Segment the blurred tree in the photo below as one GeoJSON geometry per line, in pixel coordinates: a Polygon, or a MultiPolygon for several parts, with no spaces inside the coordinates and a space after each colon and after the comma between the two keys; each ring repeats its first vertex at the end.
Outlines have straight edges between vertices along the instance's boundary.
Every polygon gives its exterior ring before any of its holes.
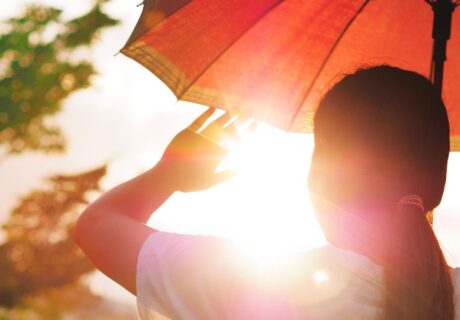
{"type": "Polygon", "coordinates": [[[70,21],[62,21],[61,10],[42,6],[28,6],[20,17],[12,18],[0,23],[0,146],[4,145],[8,153],[19,153],[25,150],[37,150],[47,152],[59,152],[64,150],[65,141],[58,127],[49,123],[50,116],[60,111],[64,99],[72,93],[89,85],[91,76],[95,74],[95,69],[91,62],[77,59],[75,53],[78,48],[91,46],[102,28],[117,25],[119,21],[111,18],[102,11],[101,6],[105,1],[99,0],[89,12],[70,21]]]}
{"type": "Polygon", "coordinates": [[[88,203],[86,199],[88,192],[99,190],[99,182],[106,172],[106,166],[94,170],[73,176],[55,176],[50,178],[45,189],[33,191],[21,200],[18,206],[14,208],[9,219],[3,228],[7,239],[0,247],[0,306],[10,307],[26,296],[77,282],[80,276],[93,270],[92,266],[83,255],[72,239],[76,219],[84,206],[88,203]]]}
{"type": "MultiPolygon", "coordinates": [[[[61,287],[57,289],[50,289],[43,293],[28,297],[22,300],[20,304],[16,305],[14,309],[9,309],[0,307],[0,320],[23,320],[38,319],[54,320],[62,319],[109,320],[137,320],[139,319],[134,305],[130,306],[119,304],[115,304],[95,295],[85,286],[76,284],[61,287]]],[[[165,320],[165,318],[154,318],[157,320],[165,320]]]]}

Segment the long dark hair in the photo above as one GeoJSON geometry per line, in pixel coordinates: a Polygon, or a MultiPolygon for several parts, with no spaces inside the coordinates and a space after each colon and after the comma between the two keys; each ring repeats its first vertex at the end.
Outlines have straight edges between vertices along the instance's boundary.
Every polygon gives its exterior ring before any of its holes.
{"type": "Polygon", "coordinates": [[[341,217],[334,217],[343,222],[352,216],[362,222],[363,246],[372,246],[377,260],[385,269],[384,320],[419,320],[454,319],[453,289],[449,269],[427,216],[440,202],[444,191],[449,150],[449,125],[445,107],[441,98],[429,80],[416,73],[389,66],[378,66],[360,70],[343,78],[326,94],[319,106],[314,119],[315,146],[309,180],[310,192],[340,209],[341,217]],[[415,197],[423,201],[424,211],[418,206],[399,202],[406,196],[415,197]],[[373,226],[372,231],[366,231],[367,226],[373,226]]]}

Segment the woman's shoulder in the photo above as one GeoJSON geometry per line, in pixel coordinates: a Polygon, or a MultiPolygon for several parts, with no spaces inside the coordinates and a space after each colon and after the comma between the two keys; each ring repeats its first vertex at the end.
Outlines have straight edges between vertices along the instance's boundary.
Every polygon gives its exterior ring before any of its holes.
{"type": "Polygon", "coordinates": [[[450,270],[451,278],[454,290],[454,296],[455,314],[455,318],[456,320],[460,320],[460,267],[455,267],[457,268],[453,268],[450,270]]]}
{"type": "Polygon", "coordinates": [[[214,313],[218,310],[240,310],[263,313],[260,318],[268,319],[265,314],[276,314],[275,310],[297,314],[315,316],[320,319],[336,318],[337,314],[367,314],[375,314],[379,309],[380,268],[369,259],[354,252],[327,245],[292,254],[272,257],[250,249],[248,244],[242,244],[226,239],[210,236],[193,236],[159,232],[148,238],[139,256],[137,280],[138,298],[140,308],[155,309],[174,318],[190,318],[189,312],[209,315],[201,318],[217,318],[214,313]],[[334,309],[324,308],[325,302],[340,306],[334,309]],[[214,308],[208,309],[211,300],[214,308]],[[254,309],[252,303],[259,307],[254,309]]]}
{"type": "Polygon", "coordinates": [[[374,262],[368,257],[351,250],[344,249],[330,244],[310,250],[306,252],[306,257],[310,259],[313,257],[321,261],[324,261],[329,264],[334,264],[343,269],[353,273],[357,272],[362,275],[366,275],[375,278],[381,278],[383,275],[383,268],[374,262]]]}
{"type": "MultiPolygon", "coordinates": [[[[460,267],[455,267],[450,270],[450,273],[452,282],[456,295],[457,299],[455,300],[460,302],[460,267]]],[[[459,306],[460,308],[460,305],[459,306]]]]}
{"type": "Polygon", "coordinates": [[[451,268],[450,273],[453,280],[454,278],[459,280],[460,282],[460,267],[454,267],[456,268],[451,268]]]}

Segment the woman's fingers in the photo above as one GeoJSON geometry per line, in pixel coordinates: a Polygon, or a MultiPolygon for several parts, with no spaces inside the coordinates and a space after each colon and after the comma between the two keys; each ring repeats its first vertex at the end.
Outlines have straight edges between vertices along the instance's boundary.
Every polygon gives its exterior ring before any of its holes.
{"type": "Polygon", "coordinates": [[[234,139],[238,139],[237,129],[237,122],[238,116],[236,115],[232,115],[227,111],[214,122],[219,128],[219,129],[223,129],[222,132],[234,139]]]}
{"type": "Polygon", "coordinates": [[[240,141],[240,135],[249,135],[256,127],[257,123],[253,120],[244,115],[234,115],[227,111],[209,124],[203,128],[203,126],[207,120],[211,117],[215,110],[215,108],[210,108],[198,117],[188,128],[194,132],[198,132],[203,137],[219,145],[224,145],[232,140],[237,142],[240,141]]]}
{"type": "Polygon", "coordinates": [[[236,174],[234,171],[230,170],[227,170],[223,171],[215,173],[212,179],[211,183],[214,185],[225,182],[226,181],[234,177],[236,174]]]}
{"type": "Polygon", "coordinates": [[[211,107],[203,113],[197,118],[189,125],[188,129],[193,131],[196,132],[200,129],[207,120],[211,117],[215,110],[215,108],[211,107]]]}
{"type": "Polygon", "coordinates": [[[232,117],[228,111],[227,111],[213,122],[213,124],[215,124],[221,127],[224,127],[232,118],[232,117]]]}
{"type": "Polygon", "coordinates": [[[249,135],[253,133],[257,127],[257,123],[256,121],[252,119],[248,119],[240,126],[239,133],[240,134],[244,136],[249,135]]]}
{"type": "Polygon", "coordinates": [[[239,141],[238,128],[238,118],[234,119],[231,119],[234,121],[232,121],[225,127],[224,128],[225,133],[231,137],[231,138],[236,140],[239,141]]]}
{"type": "Polygon", "coordinates": [[[220,141],[225,138],[231,136],[231,138],[236,138],[232,132],[232,126],[228,129],[226,128],[230,125],[224,126],[232,120],[233,116],[232,117],[228,111],[215,120],[211,122],[208,126],[200,131],[200,134],[209,138],[214,141],[220,141]]]}

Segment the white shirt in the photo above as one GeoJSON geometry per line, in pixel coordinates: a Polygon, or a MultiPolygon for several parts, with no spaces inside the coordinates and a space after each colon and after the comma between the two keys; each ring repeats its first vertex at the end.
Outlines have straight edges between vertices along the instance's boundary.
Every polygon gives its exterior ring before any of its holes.
{"type": "MultiPolygon", "coordinates": [[[[136,279],[138,308],[140,320],[158,320],[167,317],[173,319],[310,319],[367,319],[378,319],[381,312],[381,302],[383,298],[383,269],[362,255],[329,245],[302,253],[289,255],[271,264],[259,264],[231,241],[215,237],[182,235],[163,232],[154,232],[144,243],[139,254],[136,279]]],[[[460,268],[455,268],[451,273],[456,292],[455,301],[460,301],[460,268]]],[[[460,320],[460,303],[456,303],[456,320],[460,320]]]]}

